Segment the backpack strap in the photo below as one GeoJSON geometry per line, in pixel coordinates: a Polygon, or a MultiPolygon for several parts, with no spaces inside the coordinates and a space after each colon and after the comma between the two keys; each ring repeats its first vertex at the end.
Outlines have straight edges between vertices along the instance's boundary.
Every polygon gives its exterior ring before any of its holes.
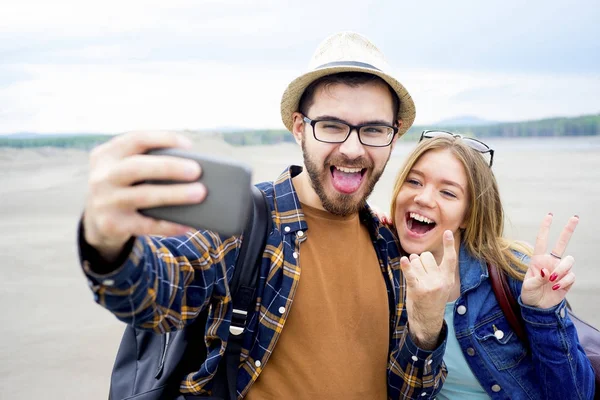
{"type": "Polygon", "coordinates": [[[229,336],[224,356],[218,370],[213,387],[213,394],[232,400],[237,398],[237,380],[243,336],[242,334],[245,330],[247,316],[255,301],[255,293],[262,259],[262,255],[272,224],[269,208],[263,192],[254,186],[252,186],[253,205],[242,235],[242,242],[236,263],[232,280],[229,285],[233,303],[233,310],[229,336]]]}
{"type": "Polygon", "coordinates": [[[488,271],[492,286],[493,291],[503,313],[508,321],[509,324],[521,341],[524,344],[528,343],[523,321],[520,312],[520,307],[511,290],[505,273],[492,264],[487,263],[488,271]]]}
{"type": "Polygon", "coordinates": [[[253,206],[251,210],[243,233],[241,246],[230,287],[233,300],[233,315],[229,333],[234,336],[241,336],[245,329],[245,322],[248,311],[255,298],[255,290],[258,278],[258,271],[261,263],[263,251],[266,243],[266,239],[271,227],[271,220],[268,207],[262,191],[252,185],[253,206]]]}

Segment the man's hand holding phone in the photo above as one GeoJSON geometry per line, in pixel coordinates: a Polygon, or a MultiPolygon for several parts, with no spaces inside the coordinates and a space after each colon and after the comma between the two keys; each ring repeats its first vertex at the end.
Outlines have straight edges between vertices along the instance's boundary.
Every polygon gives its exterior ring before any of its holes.
{"type": "Polygon", "coordinates": [[[197,181],[203,171],[197,161],[183,158],[143,154],[152,149],[161,148],[189,149],[192,145],[191,141],[182,135],[170,132],[132,132],[117,137],[95,148],[92,152],[90,158],[89,184],[83,219],[85,240],[99,252],[106,260],[111,261],[115,259],[131,236],[153,234],[168,236],[182,234],[191,229],[186,226],[141,215],[137,210],[167,205],[183,205],[200,203],[205,199],[207,192],[205,185],[197,181]],[[145,183],[137,184],[148,180],[166,180],[183,182],[178,184],[162,185],[145,183]]]}

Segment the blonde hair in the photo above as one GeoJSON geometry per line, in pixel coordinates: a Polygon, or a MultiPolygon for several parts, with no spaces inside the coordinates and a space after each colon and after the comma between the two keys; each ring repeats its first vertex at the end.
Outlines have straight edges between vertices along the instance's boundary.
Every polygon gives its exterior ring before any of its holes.
{"type": "Polygon", "coordinates": [[[425,153],[435,150],[449,150],[462,165],[467,175],[469,200],[465,217],[466,227],[463,231],[461,237],[462,242],[473,256],[495,265],[508,273],[512,277],[522,280],[527,267],[513,251],[531,255],[531,250],[522,243],[509,240],[503,237],[504,225],[504,213],[496,179],[488,163],[482,154],[466,145],[462,139],[449,136],[439,136],[421,141],[408,157],[398,174],[394,186],[391,205],[391,217],[395,228],[395,219],[396,199],[412,168],[425,153]]]}

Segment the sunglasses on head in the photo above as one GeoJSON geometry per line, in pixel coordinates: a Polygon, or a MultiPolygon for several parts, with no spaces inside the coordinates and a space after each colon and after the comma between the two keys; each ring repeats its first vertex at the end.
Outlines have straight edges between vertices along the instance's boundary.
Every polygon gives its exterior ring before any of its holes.
{"type": "Polygon", "coordinates": [[[419,142],[426,138],[429,139],[442,136],[447,136],[456,138],[460,138],[463,142],[471,148],[483,154],[489,153],[490,157],[489,166],[491,167],[493,163],[494,150],[482,141],[472,138],[446,131],[438,130],[426,130],[422,132],[419,142]]]}

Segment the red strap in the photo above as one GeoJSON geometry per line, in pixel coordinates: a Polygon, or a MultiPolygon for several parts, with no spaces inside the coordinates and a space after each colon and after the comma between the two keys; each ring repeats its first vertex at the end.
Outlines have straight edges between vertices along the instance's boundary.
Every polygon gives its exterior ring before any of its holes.
{"type": "Polygon", "coordinates": [[[505,273],[503,272],[494,265],[487,263],[488,271],[495,296],[510,326],[523,343],[527,343],[527,337],[525,332],[524,325],[520,312],[520,307],[511,290],[505,273]]]}

